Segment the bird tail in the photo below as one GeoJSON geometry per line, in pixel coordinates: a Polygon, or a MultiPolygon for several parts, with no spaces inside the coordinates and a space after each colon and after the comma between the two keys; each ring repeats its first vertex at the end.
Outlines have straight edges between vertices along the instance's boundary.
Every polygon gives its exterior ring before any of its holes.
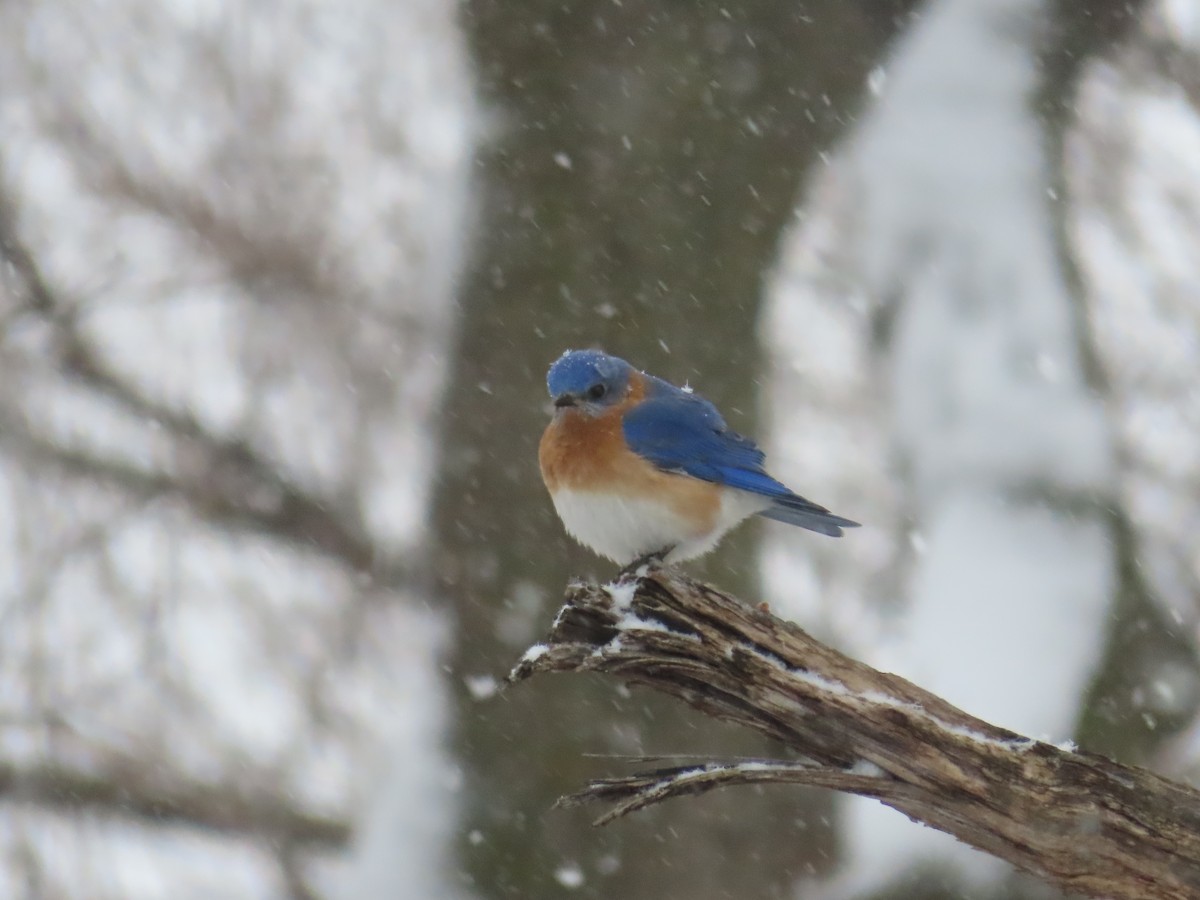
{"type": "Polygon", "coordinates": [[[759,514],[765,517],[834,537],[840,537],[843,533],[843,528],[859,527],[860,523],[835,515],[825,508],[811,502],[800,496],[792,494],[788,496],[773,498],[773,504],[759,514]]]}

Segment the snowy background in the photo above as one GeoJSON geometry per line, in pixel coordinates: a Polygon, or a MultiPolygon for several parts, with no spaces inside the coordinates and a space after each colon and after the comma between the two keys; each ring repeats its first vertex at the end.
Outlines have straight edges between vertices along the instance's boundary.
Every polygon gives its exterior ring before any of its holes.
{"type": "Polygon", "coordinates": [[[585,679],[554,679],[498,694],[497,679],[546,628],[568,575],[608,577],[612,568],[567,542],[537,477],[534,447],[545,420],[544,369],[567,346],[598,345],[716,400],[735,427],[760,437],[783,481],[866,526],[836,543],[774,525],[744,527],[694,571],[781,612],[874,665],[904,674],[979,716],[1038,737],[1076,743],[1186,779],[1200,777],[1200,139],[1200,9],[1189,1],[944,0],[792,4],[503,3],[498,0],[16,2],[0,7],[0,897],[25,898],[655,898],[1046,897],[1045,888],[878,805],[797,789],[744,789],[668,804],[597,832],[589,810],[550,810],[554,798],[638,753],[761,754],[778,750],[649,695],[585,679]]]}

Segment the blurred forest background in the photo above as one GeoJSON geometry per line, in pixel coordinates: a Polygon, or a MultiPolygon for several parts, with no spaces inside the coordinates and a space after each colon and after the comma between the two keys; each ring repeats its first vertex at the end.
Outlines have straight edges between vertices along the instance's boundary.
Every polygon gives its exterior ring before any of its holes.
{"type": "Polygon", "coordinates": [[[546,420],[545,367],[567,347],[599,346],[707,395],[769,450],[778,477],[865,526],[837,542],[771,525],[745,527],[694,569],[878,666],[902,673],[987,720],[1057,742],[1068,740],[1185,779],[1200,777],[1200,216],[1200,8],[1191,0],[750,0],[746,2],[319,0],[7,0],[0,13],[0,896],[18,898],[802,898],[1049,897],[1046,888],[876,805],[799,789],[739,790],[668,804],[596,831],[590,810],[551,810],[554,799],[636,754],[779,754],[779,750],[648,695],[581,678],[544,680],[498,694],[498,678],[547,627],[568,576],[608,577],[614,569],[566,540],[537,476],[534,447],[546,420]]]}

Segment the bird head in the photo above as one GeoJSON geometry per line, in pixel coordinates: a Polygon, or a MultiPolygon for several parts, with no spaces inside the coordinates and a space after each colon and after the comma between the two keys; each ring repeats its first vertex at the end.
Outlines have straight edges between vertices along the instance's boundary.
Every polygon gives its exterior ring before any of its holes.
{"type": "Polygon", "coordinates": [[[634,370],[632,366],[623,360],[596,350],[575,350],[566,352],[550,367],[547,377],[547,386],[557,412],[566,409],[576,409],[587,415],[598,415],[625,399],[634,370]]]}

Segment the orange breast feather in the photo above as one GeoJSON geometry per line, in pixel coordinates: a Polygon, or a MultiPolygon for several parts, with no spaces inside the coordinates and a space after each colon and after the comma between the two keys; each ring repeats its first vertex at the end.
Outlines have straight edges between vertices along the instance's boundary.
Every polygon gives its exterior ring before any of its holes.
{"type": "Polygon", "coordinates": [[[545,431],[539,445],[539,462],[543,479],[552,494],[562,489],[660,500],[703,531],[712,527],[720,507],[720,489],[715,485],[684,475],[662,471],[627,448],[622,431],[622,418],[625,411],[642,399],[645,384],[635,374],[628,397],[601,415],[592,418],[575,409],[567,409],[558,413],[545,431]]]}

